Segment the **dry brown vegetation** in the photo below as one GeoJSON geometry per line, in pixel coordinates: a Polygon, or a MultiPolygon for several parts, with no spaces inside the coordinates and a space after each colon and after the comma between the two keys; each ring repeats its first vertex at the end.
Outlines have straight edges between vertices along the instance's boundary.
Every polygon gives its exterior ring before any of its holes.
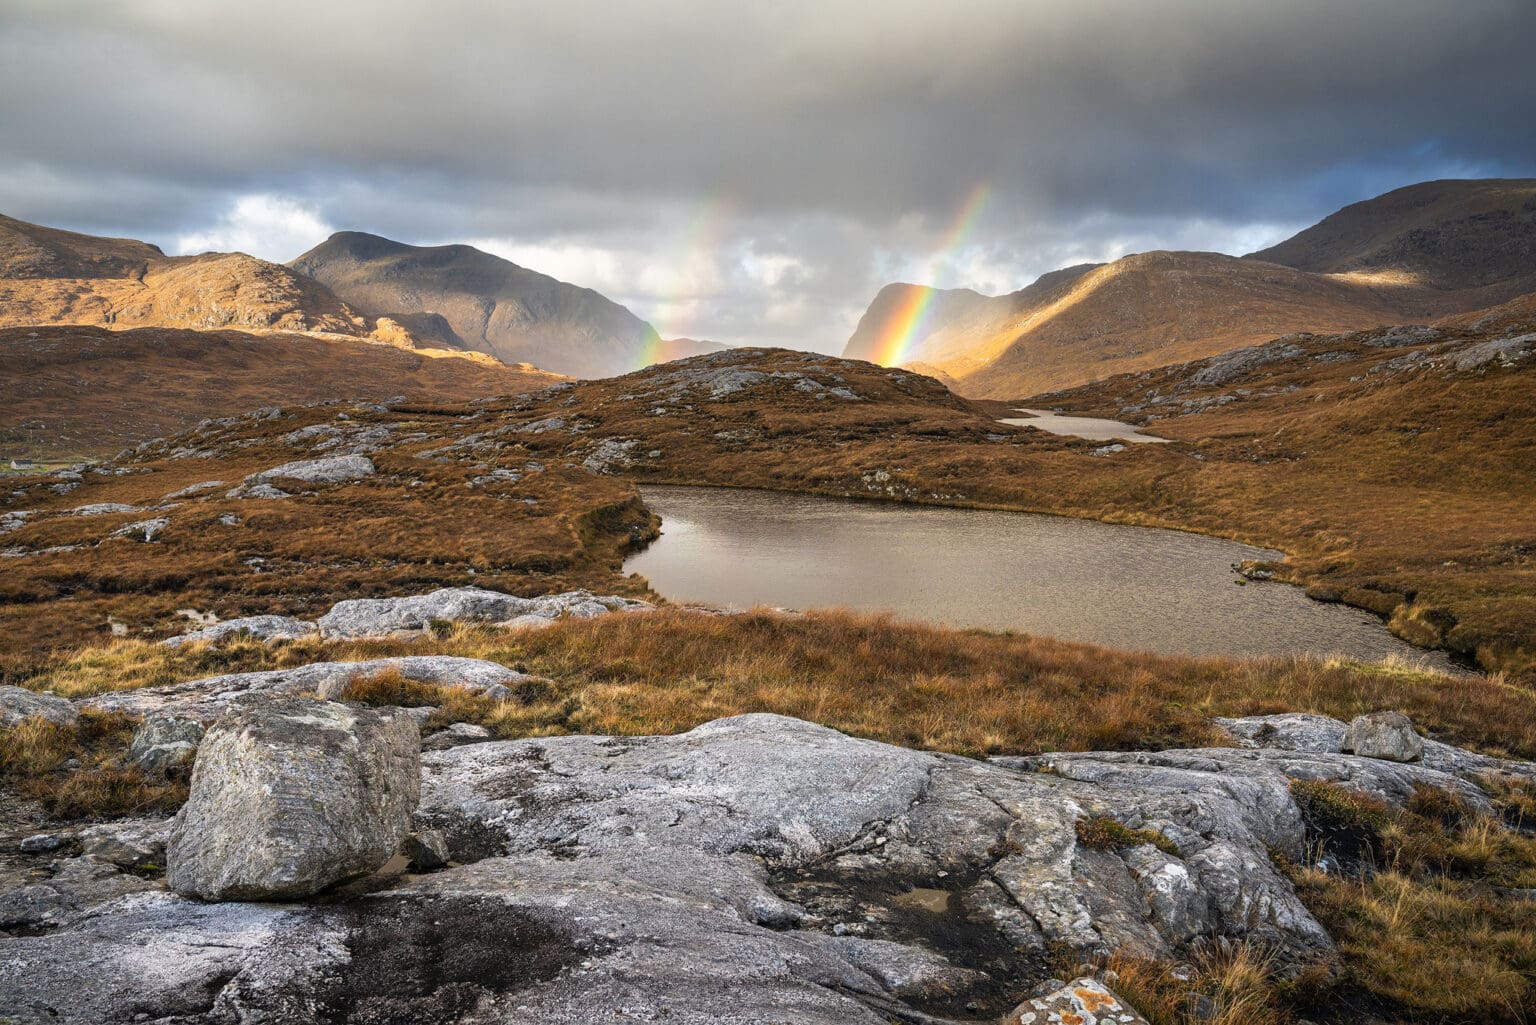
{"type": "Polygon", "coordinates": [[[0,780],[22,797],[38,800],[48,814],[59,819],[97,818],[176,810],[188,795],[184,774],[172,773],[167,778],[151,779],[139,767],[125,763],[125,756],[137,719],[122,714],[83,711],[76,723],[64,727],[35,716],[0,730],[0,780]]]}
{"type": "Polygon", "coordinates": [[[1319,832],[1321,853],[1332,856],[1337,842],[1358,850],[1329,871],[1306,866],[1291,869],[1300,894],[1339,943],[1342,971],[1335,1000],[1347,1007],[1411,1021],[1451,1022],[1473,1020],[1524,1025],[1536,1000],[1536,903],[1522,896],[1536,883],[1536,835],[1510,828],[1508,822],[1475,813],[1454,795],[1419,786],[1405,809],[1396,811],[1324,783],[1299,784],[1305,795],[1301,806],[1319,832]],[[1359,867],[1348,872],[1351,858],[1359,867]]]}
{"type": "MultiPolygon", "coordinates": [[[[1408,712],[1421,727],[1450,742],[1526,757],[1536,756],[1536,694],[1494,679],[1447,677],[1410,669],[1301,659],[1201,659],[1129,653],[1038,637],[953,630],[846,612],[819,612],[798,617],[762,611],[732,617],[666,609],[657,613],[568,622],[528,634],[462,625],[425,640],[328,643],[313,639],[264,645],[249,641],[172,648],[125,640],[63,656],[14,656],[5,662],[4,682],[79,696],[225,673],[289,667],[322,660],[430,653],[482,658],[523,669],[549,681],[473,717],[506,737],[561,732],[639,735],[680,732],[723,716],[755,711],[790,715],[889,743],[979,755],[1227,744],[1208,717],[1308,711],[1344,718],[1390,707],[1408,712]]],[[[357,686],[356,696],[371,703],[439,704],[446,695],[414,683],[406,694],[387,679],[357,686]]]]}
{"type": "Polygon", "coordinates": [[[0,378],[6,382],[6,401],[0,409],[0,456],[39,459],[105,457],[150,438],[179,432],[206,418],[228,416],[263,407],[344,398],[379,401],[399,395],[420,402],[446,402],[525,392],[550,385],[561,378],[525,366],[510,367],[479,354],[432,353],[347,338],[321,338],[289,333],[264,334],[155,328],[115,331],[94,327],[0,328],[0,378]]]}
{"type": "Polygon", "coordinates": [[[430,454],[488,426],[475,407],[406,404],[389,413],[351,406],[304,407],[212,425],[180,437],[181,458],[172,445],[155,445],[119,464],[130,472],[105,476],[89,470],[76,490],[54,495],[52,480],[12,479],[11,507],[40,510],[23,528],[4,534],[0,544],[28,554],[4,559],[0,583],[0,653],[68,648],[109,637],[109,616],[134,635],[181,632],[177,609],[212,610],[223,618],[264,611],[316,616],[341,598],[425,592],[439,586],[474,583],[524,594],[592,585],[633,593],[644,588],[619,576],[622,552],[655,528],[632,485],[556,459],[530,466],[529,453],[512,439],[430,454]],[[352,430],[387,427],[402,444],[370,455],[379,473],[348,483],[309,486],[290,481],[291,499],[230,499],[225,492],[250,475],[286,462],[331,454],[283,438],[306,427],[334,421],[352,430]],[[167,529],[152,543],[112,535],[116,528],[154,516],[168,517],[167,529]],[[144,511],[90,516],[59,515],[80,505],[121,502],[144,511]],[[209,479],[225,483],[166,505],[164,496],[209,479]],[[495,467],[513,468],[520,477],[472,483],[495,467]]]}

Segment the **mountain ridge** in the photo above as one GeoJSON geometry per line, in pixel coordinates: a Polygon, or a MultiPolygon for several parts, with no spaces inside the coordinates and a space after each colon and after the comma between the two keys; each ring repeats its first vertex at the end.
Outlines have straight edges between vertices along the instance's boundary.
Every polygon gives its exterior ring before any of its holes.
{"type": "Polygon", "coordinates": [[[1012,398],[1079,386],[1117,374],[1202,358],[1293,332],[1346,332],[1421,321],[1493,306],[1536,289],[1536,179],[1428,181],[1346,207],[1281,243],[1246,256],[1159,250],[1126,256],[1107,264],[1084,264],[1047,273],[1022,290],[979,303],[957,316],[930,318],[930,329],[907,349],[903,365],[934,371],[963,394],[977,398],[1012,398]]]}

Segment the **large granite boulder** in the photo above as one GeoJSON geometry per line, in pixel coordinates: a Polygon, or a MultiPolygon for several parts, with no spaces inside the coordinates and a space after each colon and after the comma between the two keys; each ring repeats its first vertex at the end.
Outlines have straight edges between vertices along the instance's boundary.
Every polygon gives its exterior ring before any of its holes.
{"type": "Polygon", "coordinates": [[[1350,722],[1341,746],[1342,751],[1360,756],[1398,762],[1416,762],[1424,758],[1424,744],[1422,738],[1417,734],[1409,717],[1399,712],[1385,711],[1357,717],[1350,722]]]}
{"type": "Polygon", "coordinates": [[[77,709],[69,700],[50,694],[41,693],[16,686],[0,686],[0,727],[12,727],[31,717],[40,717],[56,725],[65,726],[72,725],[78,717],[77,709]]]}
{"type": "Polygon", "coordinates": [[[335,883],[377,870],[393,855],[408,832],[419,795],[419,731],[410,717],[310,699],[286,699],[237,708],[210,729],[202,742],[192,775],[190,799],[176,817],[168,845],[168,884],[175,892],[208,900],[292,899],[311,895],[335,883]]]}

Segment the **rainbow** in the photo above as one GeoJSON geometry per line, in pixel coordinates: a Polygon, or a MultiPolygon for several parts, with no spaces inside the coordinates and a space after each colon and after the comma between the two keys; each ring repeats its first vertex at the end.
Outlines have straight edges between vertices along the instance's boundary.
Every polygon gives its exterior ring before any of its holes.
{"type": "MultiPolygon", "coordinates": [[[[887,320],[875,348],[874,361],[884,366],[897,366],[908,361],[914,344],[923,337],[930,306],[937,291],[932,286],[920,286],[908,289],[893,313],[887,320]]],[[[930,282],[936,281],[945,263],[954,252],[963,245],[978,221],[982,210],[991,195],[991,186],[987,183],[977,183],[970,191],[931,257],[921,278],[930,282]]]]}
{"type": "Polygon", "coordinates": [[[656,301],[653,307],[655,314],[651,319],[657,334],[641,348],[637,357],[637,370],[667,359],[666,340],[690,335],[698,297],[689,288],[690,270],[696,263],[711,256],[718,247],[733,210],[731,198],[723,192],[714,192],[697,203],[670,249],[673,253],[670,287],[656,301]]]}

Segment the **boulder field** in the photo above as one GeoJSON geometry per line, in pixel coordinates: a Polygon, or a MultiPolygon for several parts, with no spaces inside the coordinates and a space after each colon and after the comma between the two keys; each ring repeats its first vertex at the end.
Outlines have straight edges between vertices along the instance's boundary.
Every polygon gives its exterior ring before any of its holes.
{"type": "MultiPolygon", "coordinates": [[[[1297,897],[1274,857],[1307,858],[1308,825],[1290,790],[1292,780],[1324,780],[1400,805],[1419,783],[1455,792],[1475,808],[1488,806],[1474,779],[1489,771],[1536,777],[1536,765],[1488,758],[1430,742],[1413,762],[1342,753],[1351,725],[1318,716],[1284,715],[1225,721],[1237,747],[1155,752],[1072,753],[982,761],[862,740],[804,721],[768,714],[735,715],[670,737],[569,736],[493,741],[468,730],[449,748],[421,752],[409,717],[294,696],[288,688],[229,677],[159,691],[157,714],[212,719],[197,756],[190,800],[174,822],[135,819],[27,841],[48,874],[0,896],[0,1016],[15,1022],[334,1023],[836,1023],[1042,1021],[1114,1006],[1113,1021],[1138,1020],[1093,979],[1051,980],[1053,965],[1115,951],[1178,959],[1210,937],[1259,940],[1296,970],[1333,951],[1333,940],[1297,897]],[[1120,843],[1090,843],[1081,826],[1106,819],[1122,827],[1120,843]],[[169,858],[169,889],[153,876],[161,858],[169,858]]],[[[257,677],[334,673],[316,665],[257,677]]]]}

